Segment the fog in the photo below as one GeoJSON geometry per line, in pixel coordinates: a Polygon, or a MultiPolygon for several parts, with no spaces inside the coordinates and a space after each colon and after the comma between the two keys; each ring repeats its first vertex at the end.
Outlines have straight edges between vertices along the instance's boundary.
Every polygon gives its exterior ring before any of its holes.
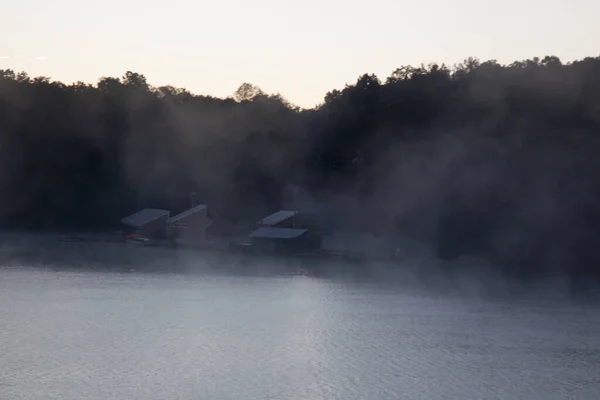
{"type": "MultiPolygon", "coordinates": [[[[63,232],[67,231],[114,232],[121,218],[145,207],[164,208],[176,213],[189,207],[189,194],[195,191],[199,202],[206,204],[214,224],[210,235],[220,238],[247,233],[257,219],[284,207],[286,186],[298,186],[321,204],[320,220],[339,230],[386,240],[410,255],[395,269],[440,288],[487,293],[547,287],[546,292],[585,292],[598,283],[600,207],[599,165],[600,91],[596,77],[600,70],[600,57],[564,64],[554,56],[513,62],[510,66],[471,58],[454,67],[434,64],[417,67],[401,66],[384,81],[369,73],[359,77],[356,83],[329,92],[321,105],[308,111],[297,108],[279,94],[267,94],[251,84],[243,84],[231,98],[223,99],[197,95],[172,87],[152,87],[141,73],[127,72],[120,78],[102,77],[97,84],[80,83],[69,85],[8,70],[0,72],[1,223],[6,232],[63,232]]],[[[61,246],[35,244],[37,257],[63,256],[61,246]]],[[[364,267],[372,277],[392,273],[380,261],[369,261],[364,267]]],[[[176,253],[182,270],[209,255],[176,253]]],[[[98,266],[120,265],[128,250],[115,250],[114,259],[97,259],[98,266]]],[[[107,258],[110,250],[83,250],[92,265],[95,252],[107,258]]],[[[80,246],[91,248],[116,245],[86,243],[80,246]]]]}
{"type": "Polygon", "coordinates": [[[463,256],[455,260],[440,260],[431,245],[425,242],[417,243],[411,240],[399,243],[407,246],[399,261],[394,262],[383,259],[356,263],[340,260],[325,259],[319,260],[292,257],[239,255],[219,250],[204,250],[181,248],[127,246],[120,242],[60,242],[57,234],[47,233],[35,234],[11,231],[2,235],[0,263],[4,269],[32,270],[76,273],[122,274],[142,277],[152,275],[169,279],[176,277],[183,279],[216,279],[223,277],[253,279],[278,279],[284,277],[295,277],[341,284],[350,287],[363,287],[385,292],[390,291],[417,296],[461,299],[466,301],[520,304],[564,304],[597,306],[598,297],[594,287],[574,287],[568,275],[562,272],[540,275],[530,281],[506,273],[507,269],[478,256],[463,256]]]}

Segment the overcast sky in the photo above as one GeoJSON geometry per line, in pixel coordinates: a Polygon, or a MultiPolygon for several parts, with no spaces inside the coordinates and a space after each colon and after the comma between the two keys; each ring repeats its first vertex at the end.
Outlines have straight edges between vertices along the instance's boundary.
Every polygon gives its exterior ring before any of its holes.
{"type": "Polygon", "coordinates": [[[304,107],[311,107],[322,101],[326,92],[354,81],[361,73],[376,73],[382,80],[400,65],[428,63],[434,61],[455,64],[469,56],[506,62],[535,56],[556,55],[565,61],[600,55],[600,26],[597,22],[600,14],[600,0],[507,0],[496,2],[469,0],[446,1],[442,0],[319,0],[290,1],[284,0],[169,0],[108,0],[92,2],[80,0],[2,0],[0,19],[0,69],[24,70],[33,76],[43,75],[68,83],[75,81],[95,82],[102,76],[122,76],[127,69],[144,74],[154,86],[170,84],[201,94],[229,97],[242,82],[254,83],[267,92],[279,92],[291,101],[304,107]]]}

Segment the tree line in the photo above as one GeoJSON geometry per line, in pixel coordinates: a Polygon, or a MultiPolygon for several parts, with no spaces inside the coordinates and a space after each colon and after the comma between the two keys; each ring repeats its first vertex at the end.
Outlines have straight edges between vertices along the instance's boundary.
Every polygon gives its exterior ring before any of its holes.
{"type": "Polygon", "coordinates": [[[567,63],[552,55],[503,65],[493,60],[482,62],[472,57],[452,67],[441,64],[399,67],[384,80],[366,73],[354,83],[327,93],[322,103],[312,109],[300,109],[278,94],[269,94],[246,82],[229,99],[198,95],[170,86],[152,87],[143,75],[129,71],[121,78],[103,77],[95,84],[79,82],[68,85],[43,77],[30,78],[24,71],[0,70],[0,190],[0,221],[4,227],[101,229],[114,226],[120,218],[143,207],[185,209],[192,191],[215,215],[232,226],[258,218],[280,207],[286,184],[299,185],[326,199],[342,195],[356,200],[357,206],[345,211],[356,222],[356,229],[380,235],[406,235],[435,243],[440,257],[453,258],[462,254],[478,254],[503,263],[528,267],[527,271],[569,269],[580,275],[592,273],[600,258],[596,251],[600,242],[600,56],[567,63]]]}

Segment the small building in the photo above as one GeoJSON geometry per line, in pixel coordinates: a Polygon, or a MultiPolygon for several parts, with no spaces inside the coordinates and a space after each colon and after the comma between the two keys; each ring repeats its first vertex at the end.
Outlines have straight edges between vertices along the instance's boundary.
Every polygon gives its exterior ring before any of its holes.
{"type": "Polygon", "coordinates": [[[158,209],[147,208],[122,219],[120,222],[125,226],[127,233],[135,233],[154,238],[163,237],[166,235],[167,222],[171,211],[158,209]]]}
{"type": "Polygon", "coordinates": [[[253,252],[265,254],[295,254],[309,252],[317,250],[321,248],[321,241],[320,236],[307,229],[282,228],[260,227],[249,235],[252,244],[253,252]]]}
{"type": "Polygon", "coordinates": [[[296,218],[299,212],[288,210],[281,210],[262,219],[258,223],[259,225],[267,227],[288,228],[296,228],[296,218]]]}
{"type": "Polygon", "coordinates": [[[206,240],[206,229],[212,225],[212,220],[208,217],[206,205],[198,205],[187,210],[167,220],[170,237],[179,242],[190,244],[206,240]]]}

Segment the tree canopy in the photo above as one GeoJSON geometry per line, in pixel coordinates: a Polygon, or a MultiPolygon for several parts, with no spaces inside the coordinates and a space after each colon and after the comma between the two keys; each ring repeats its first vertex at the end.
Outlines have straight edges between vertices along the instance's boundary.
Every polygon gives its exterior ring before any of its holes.
{"type": "Polygon", "coordinates": [[[400,66],[383,80],[372,74],[360,75],[356,82],[328,92],[320,105],[310,110],[299,109],[279,94],[268,94],[252,84],[244,83],[231,97],[222,99],[194,94],[173,86],[152,87],[142,74],[128,71],[121,78],[103,77],[95,85],[79,82],[68,85],[43,77],[30,78],[27,73],[0,69],[0,134],[2,206],[0,220],[5,227],[52,228],[100,228],[113,226],[120,218],[142,207],[184,208],[192,191],[223,219],[231,222],[252,221],[280,206],[284,185],[297,184],[319,194],[343,194],[360,200],[360,206],[346,212],[364,221],[357,228],[377,234],[405,234],[436,242],[443,258],[466,253],[482,254],[501,261],[556,268],[565,264],[589,273],[589,265],[600,265],[596,248],[600,243],[600,56],[567,63],[553,56],[512,62],[507,65],[470,58],[453,67],[434,63],[418,66],[400,66]]]}

